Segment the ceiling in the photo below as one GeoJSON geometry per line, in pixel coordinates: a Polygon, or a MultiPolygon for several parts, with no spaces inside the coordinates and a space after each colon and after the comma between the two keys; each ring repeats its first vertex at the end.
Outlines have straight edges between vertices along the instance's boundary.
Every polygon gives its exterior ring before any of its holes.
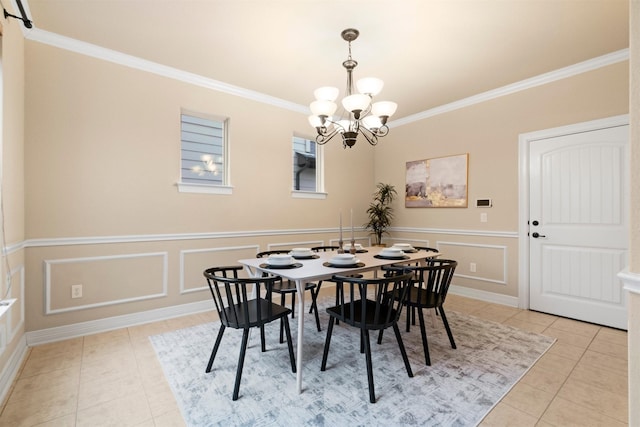
{"type": "Polygon", "coordinates": [[[341,64],[347,58],[348,45],[340,36],[341,30],[352,27],[360,30],[360,37],[352,43],[352,57],[360,63],[354,72],[356,78],[375,76],[384,80],[386,85],[376,100],[392,100],[399,104],[394,120],[426,110],[629,47],[628,0],[273,0],[23,0],[27,5],[34,27],[142,58],[305,106],[313,100],[313,90],[321,86],[337,86],[343,94],[347,75],[341,64]]]}

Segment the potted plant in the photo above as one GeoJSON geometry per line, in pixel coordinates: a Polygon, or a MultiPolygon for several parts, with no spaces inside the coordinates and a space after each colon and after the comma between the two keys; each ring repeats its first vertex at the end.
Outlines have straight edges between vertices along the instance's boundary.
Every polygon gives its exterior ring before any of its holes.
{"type": "Polygon", "coordinates": [[[375,245],[382,245],[382,239],[383,235],[388,233],[386,230],[390,225],[393,218],[393,210],[391,204],[397,195],[394,185],[378,183],[376,191],[373,194],[373,200],[366,211],[368,215],[368,221],[364,226],[371,234],[375,236],[375,245]]]}

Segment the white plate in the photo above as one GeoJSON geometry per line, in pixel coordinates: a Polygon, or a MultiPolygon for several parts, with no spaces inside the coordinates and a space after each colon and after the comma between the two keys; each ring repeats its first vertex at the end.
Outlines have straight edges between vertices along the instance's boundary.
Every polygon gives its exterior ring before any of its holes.
{"type": "Polygon", "coordinates": [[[360,260],[354,257],[352,258],[341,258],[333,257],[335,258],[331,258],[329,262],[332,264],[339,265],[350,265],[357,264],[360,260]]]}
{"type": "Polygon", "coordinates": [[[380,255],[385,256],[389,256],[398,257],[404,255],[404,254],[403,250],[396,248],[384,248],[380,253],[380,255]]]}
{"type": "Polygon", "coordinates": [[[392,248],[396,248],[406,251],[414,250],[413,246],[411,244],[401,243],[396,243],[398,244],[394,244],[392,248]]]}
{"type": "Polygon", "coordinates": [[[273,254],[275,255],[270,255],[267,259],[267,264],[274,265],[288,265],[293,264],[294,260],[293,259],[290,255],[286,254],[273,254]]]}

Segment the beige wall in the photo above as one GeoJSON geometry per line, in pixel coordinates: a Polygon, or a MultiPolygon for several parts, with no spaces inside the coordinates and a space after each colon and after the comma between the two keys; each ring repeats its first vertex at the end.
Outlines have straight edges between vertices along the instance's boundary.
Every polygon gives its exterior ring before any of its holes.
{"type": "Polygon", "coordinates": [[[185,276],[198,276],[202,270],[181,271],[185,252],[256,245],[262,251],[271,243],[327,242],[334,237],[338,211],[354,208],[355,225],[363,224],[370,195],[376,182],[388,182],[400,189],[401,198],[396,204],[396,230],[390,238],[438,247],[461,262],[455,285],[505,296],[510,304],[518,298],[518,134],[626,113],[628,109],[628,64],[621,63],[396,128],[375,149],[360,141],[352,150],[343,150],[337,140],[326,146],[326,200],[291,199],[291,134],[311,134],[303,115],[169,79],[34,42],[26,42],[26,155],[30,160],[26,166],[27,299],[27,330],[31,331],[208,299],[206,292],[180,292],[185,276]],[[178,193],[175,186],[179,173],[179,108],[231,117],[231,196],[178,193]],[[403,198],[405,161],[469,152],[469,199],[493,197],[494,207],[487,210],[489,222],[479,222],[479,209],[404,209],[403,198]],[[136,292],[131,292],[126,277],[135,277],[137,267],[149,269],[149,279],[136,282],[136,292]],[[70,300],[70,286],[83,283],[85,296],[80,300],[70,300]],[[110,282],[90,274],[94,269],[115,271],[110,282]],[[192,233],[220,233],[211,239],[192,239],[192,233]],[[260,238],[265,231],[275,230],[282,235],[260,238]],[[162,241],[148,241],[147,236],[168,235],[162,241]],[[477,272],[469,272],[469,262],[477,263],[477,272]]]}
{"type": "MultiPolygon", "coordinates": [[[[26,42],[26,146],[27,242],[27,330],[31,331],[182,304],[210,298],[205,290],[181,294],[181,264],[185,251],[254,246],[229,262],[252,255],[273,243],[324,242],[336,237],[340,208],[346,214],[353,207],[356,227],[365,222],[365,210],[375,185],[373,177],[373,151],[360,141],[353,149],[344,150],[337,139],[325,147],[325,184],[327,200],[292,199],[292,134],[313,136],[304,115],[188,84],[34,42],[26,42]],[[231,196],[179,193],[175,185],[179,178],[180,158],[179,114],[182,109],[230,117],[231,196]],[[70,286],[83,284],[84,298],[70,300],[70,286]],[[203,233],[216,234],[215,238],[201,239],[203,233]],[[148,272],[146,279],[139,276],[138,270],[148,272]],[[127,282],[132,277],[140,277],[133,283],[127,282]]],[[[197,276],[202,286],[202,268],[219,262],[214,256],[208,265],[199,265],[184,274],[189,277],[197,276]]]]}
{"type": "Polygon", "coordinates": [[[3,256],[0,268],[0,299],[9,298],[17,298],[17,302],[0,319],[0,381],[7,372],[5,368],[9,365],[11,357],[24,335],[24,298],[22,298],[25,274],[24,265],[24,253],[21,244],[24,240],[24,163],[23,159],[24,129],[24,43],[19,21],[8,20],[2,23],[2,97],[2,133],[1,137],[2,181],[1,191],[4,227],[0,234],[5,233],[4,242],[8,248],[8,255],[3,256]],[[10,281],[3,280],[9,272],[10,281]]]}
{"type": "Polygon", "coordinates": [[[406,161],[469,153],[468,186],[469,208],[404,208],[403,198],[397,204],[396,224],[408,230],[398,234],[403,237],[425,239],[433,246],[438,246],[445,255],[451,254],[460,262],[456,273],[467,277],[457,279],[454,283],[479,290],[516,297],[518,293],[518,139],[520,134],[628,113],[628,63],[624,62],[443,114],[393,129],[387,140],[376,149],[375,166],[376,180],[390,183],[404,189],[406,161]],[[478,198],[493,198],[493,208],[477,208],[473,205],[478,198]],[[474,273],[468,270],[471,262],[475,262],[478,270],[474,273]],[[480,222],[480,213],[487,213],[488,222],[480,222]]]}

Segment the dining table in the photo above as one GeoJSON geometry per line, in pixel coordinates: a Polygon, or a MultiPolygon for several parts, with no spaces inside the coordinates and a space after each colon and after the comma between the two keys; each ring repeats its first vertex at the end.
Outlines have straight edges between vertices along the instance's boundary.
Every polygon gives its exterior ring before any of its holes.
{"type": "Polygon", "coordinates": [[[400,256],[386,257],[380,254],[385,247],[364,247],[355,253],[357,262],[347,265],[337,265],[329,263],[338,251],[318,252],[310,256],[294,258],[294,263],[287,265],[268,265],[265,258],[258,258],[242,259],[237,261],[244,266],[248,274],[254,277],[266,273],[279,276],[295,282],[298,296],[298,316],[296,369],[298,393],[302,393],[303,353],[304,337],[304,306],[305,284],[311,282],[330,279],[335,275],[348,275],[378,270],[385,266],[396,264],[423,262],[427,259],[439,256],[438,252],[419,250],[405,252],[400,256]]]}

